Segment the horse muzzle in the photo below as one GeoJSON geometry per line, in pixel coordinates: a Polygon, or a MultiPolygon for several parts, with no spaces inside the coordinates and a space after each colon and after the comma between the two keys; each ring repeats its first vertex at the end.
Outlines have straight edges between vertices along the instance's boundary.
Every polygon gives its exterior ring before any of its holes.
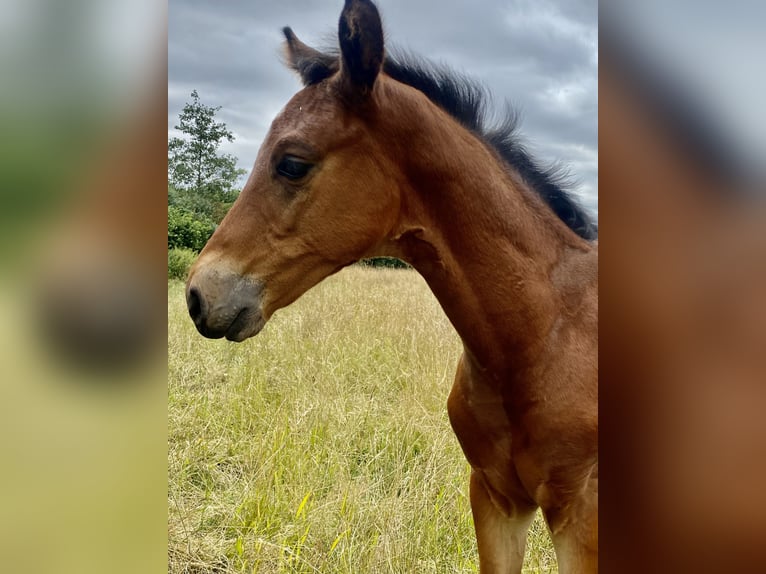
{"type": "Polygon", "coordinates": [[[220,271],[203,266],[191,274],[187,282],[186,297],[189,313],[199,333],[208,338],[215,339],[224,337],[231,341],[240,342],[257,334],[262,329],[266,322],[261,311],[262,296],[264,291],[262,282],[227,271],[220,271]]]}

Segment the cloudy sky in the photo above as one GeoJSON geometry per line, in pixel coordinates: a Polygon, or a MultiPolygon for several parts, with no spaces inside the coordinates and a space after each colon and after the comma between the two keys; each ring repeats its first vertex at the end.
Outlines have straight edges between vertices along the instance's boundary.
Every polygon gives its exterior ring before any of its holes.
{"type": "MultiPolygon", "coordinates": [[[[521,131],[533,154],[546,162],[559,161],[569,168],[583,205],[597,216],[598,154],[597,120],[598,12],[596,0],[483,0],[479,2],[452,0],[376,0],[384,22],[387,45],[406,49],[479,79],[491,92],[495,108],[500,112],[506,100],[522,111],[521,131]]],[[[325,45],[337,32],[337,20],[343,5],[343,0],[169,0],[168,89],[168,129],[172,136],[178,115],[193,89],[197,89],[204,104],[223,107],[218,116],[234,133],[237,141],[222,148],[238,157],[240,166],[249,172],[272,119],[300,87],[299,79],[281,64],[282,27],[288,25],[309,45],[325,45]]]]}

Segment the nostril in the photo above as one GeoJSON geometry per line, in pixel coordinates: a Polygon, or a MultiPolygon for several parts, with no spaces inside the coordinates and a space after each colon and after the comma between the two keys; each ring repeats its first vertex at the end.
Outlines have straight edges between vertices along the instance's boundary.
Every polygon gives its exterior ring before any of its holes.
{"type": "Polygon", "coordinates": [[[187,295],[187,304],[190,316],[196,324],[202,315],[202,304],[200,294],[196,287],[191,287],[187,295]]]}

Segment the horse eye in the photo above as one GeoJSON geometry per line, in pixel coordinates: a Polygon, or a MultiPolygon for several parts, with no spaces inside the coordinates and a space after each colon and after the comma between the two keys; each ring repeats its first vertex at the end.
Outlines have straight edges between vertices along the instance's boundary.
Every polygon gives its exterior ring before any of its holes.
{"type": "Polygon", "coordinates": [[[293,156],[285,155],[277,165],[276,170],[278,174],[291,180],[297,180],[305,177],[308,172],[311,168],[312,164],[299,159],[293,156]]]}

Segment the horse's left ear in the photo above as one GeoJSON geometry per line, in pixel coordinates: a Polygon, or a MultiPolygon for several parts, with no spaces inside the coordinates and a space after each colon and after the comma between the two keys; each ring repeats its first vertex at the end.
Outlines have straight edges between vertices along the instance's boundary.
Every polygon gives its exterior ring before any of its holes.
{"type": "Polygon", "coordinates": [[[355,95],[365,96],[369,94],[380,71],[384,60],[384,40],[381,20],[376,6],[369,0],[346,0],[339,22],[339,39],[342,56],[342,72],[341,77],[345,89],[349,90],[355,95]]]}
{"type": "Polygon", "coordinates": [[[324,54],[306,45],[300,41],[290,27],[284,27],[283,32],[286,39],[286,49],[285,53],[287,64],[301,76],[304,86],[317,83],[333,74],[338,68],[337,57],[330,55],[324,54]]]}

